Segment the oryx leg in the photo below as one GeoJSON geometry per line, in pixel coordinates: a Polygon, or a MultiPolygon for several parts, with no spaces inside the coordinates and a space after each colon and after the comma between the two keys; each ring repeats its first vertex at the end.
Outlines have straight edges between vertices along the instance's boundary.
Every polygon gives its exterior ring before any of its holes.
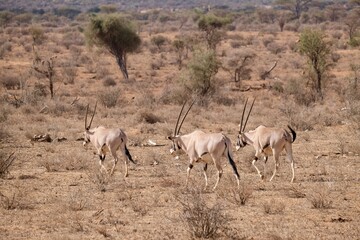
{"type": "Polygon", "coordinates": [[[290,161],[291,171],[292,169],[292,176],[291,183],[293,182],[295,178],[294,163],[292,152],[292,148],[291,144],[286,144],[285,146],[285,150],[287,154],[287,160],[290,161]]]}
{"type": "Polygon", "coordinates": [[[264,175],[262,175],[260,170],[259,170],[255,164],[257,161],[258,160],[258,156],[255,156],[253,162],[252,160],[252,164],[255,168],[258,174],[261,178],[262,179],[264,179],[264,175]]]}
{"type": "Polygon", "coordinates": [[[220,162],[221,161],[215,160],[214,163],[215,161],[215,165],[218,172],[218,175],[217,180],[214,187],[213,186],[213,190],[215,190],[219,182],[223,172],[220,162]]]}
{"type": "Polygon", "coordinates": [[[193,168],[193,163],[192,165],[193,161],[191,160],[189,165],[187,169],[187,174],[185,187],[189,186],[188,185],[189,178],[191,169],[193,168]]]}
{"type": "Polygon", "coordinates": [[[106,173],[107,173],[107,169],[105,167],[103,163],[105,159],[106,155],[106,153],[104,149],[104,147],[103,147],[99,149],[98,150],[98,154],[100,159],[99,163],[100,165],[100,173],[103,169],[105,172],[106,173]]]}
{"type": "Polygon", "coordinates": [[[264,159],[263,173],[263,177],[262,177],[264,180],[266,173],[265,174],[266,171],[266,165],[268,158],[267,154],[266,156],[265,154],[264,159]]]}
{"type": "Polygon", "coordinates": [[[107,172],[107,170],[103,164],[103,160],[104,162],[103,158],[104,159],[101,155],[100,158],[100,162],[99,160],[100,167],[100,171],[101,173],[103,169],[105,172],[106,174],[107,172]]]}
{"type": "Polygon", "coordinates": [[[110,170],[110,175],[113,175],[116,165],[118,161],[118,157],[116,153],[116,150],[112,150],[111,153],[114,159],[113,161],[113,165],[111,171],[110,170]]]}
{"type": "Polygon", "coordinates": [[[128,175],[128,158],[127,153],[125,147],[121,147],[121,150],[125,160],[124,159],[125,168],[125,172],[124,177],[127,177],[128,175]]]}
{"type": "Polygon", "coordinates": [[[272,180],[275,176],[278,168],[279,166],[279,157],[280,153],[274,150],[273,149],[273,153],[275,164],[275,165],[274,169],[273,174],[269,181],[273,181],[272,180]]]}
{"type": "Polygon", "coordinates": [[[208,185],[208,181],[207,170],[207,164],[206,162],[203,169],[204,171],[205,182],[205,186],[204,190],[206,190],[208,185]]]}

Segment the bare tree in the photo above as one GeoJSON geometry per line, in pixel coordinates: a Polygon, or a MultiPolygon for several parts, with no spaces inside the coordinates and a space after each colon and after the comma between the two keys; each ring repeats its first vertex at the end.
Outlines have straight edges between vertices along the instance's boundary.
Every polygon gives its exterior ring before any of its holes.
{"type": "Polygon", "coordinates": [[[39,73],[43,75],[48,79],[49,83],[49,91],[50,89],[51,98],[55,97],[54,96],[54,78],[55,74],[54,63],[54,59],[58,56],[49,57],[51,58],[43,60],[38,56],[33,60],[32,69],[39,73]]]}

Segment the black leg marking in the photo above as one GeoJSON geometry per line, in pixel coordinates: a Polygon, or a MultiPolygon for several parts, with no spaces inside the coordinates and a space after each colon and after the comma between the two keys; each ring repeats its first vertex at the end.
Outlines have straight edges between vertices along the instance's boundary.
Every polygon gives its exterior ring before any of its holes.
{"type": "Polygon", "coordinates": [[[189,166],[189,169],[191,169],[193,168],[193,164],[189,164],[188,168],[189,166]]]}
{"type": "Polygon", "coordinates": [[[205,164],[204,167],[204,171],[207,171],[207,164],[205,164]]]}

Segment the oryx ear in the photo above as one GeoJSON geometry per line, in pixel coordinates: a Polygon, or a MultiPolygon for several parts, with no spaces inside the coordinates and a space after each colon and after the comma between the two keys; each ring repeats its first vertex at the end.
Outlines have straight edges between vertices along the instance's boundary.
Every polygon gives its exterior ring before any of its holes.
{"type": "Polygon", "coordinates": [[[173,140],[173,137],[171,136],[167,136],[168,141],[169,140],[173,140]]]}

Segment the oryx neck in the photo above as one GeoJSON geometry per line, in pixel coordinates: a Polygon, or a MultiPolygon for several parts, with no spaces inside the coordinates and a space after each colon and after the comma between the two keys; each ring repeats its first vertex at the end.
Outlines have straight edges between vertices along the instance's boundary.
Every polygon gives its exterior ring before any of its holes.
{"type": "Polygon", "coordinates": [[[249,132],[245,132],[244,135],[245,139],[248,144],[252,144],[254,142],[255,138],[255,136],[256,132],[254,131],[247,131],[249,132]]]}

